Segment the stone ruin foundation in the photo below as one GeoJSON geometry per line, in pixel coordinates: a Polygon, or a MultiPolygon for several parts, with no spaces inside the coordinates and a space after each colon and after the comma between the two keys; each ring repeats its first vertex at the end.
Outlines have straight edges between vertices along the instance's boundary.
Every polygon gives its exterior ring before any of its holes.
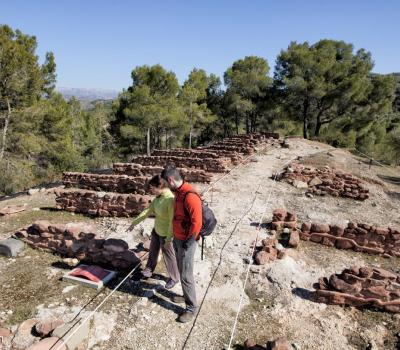
{"type": "Polygon", "coordinates": [[[106,267],[112,267],[118,269],[127,269],[132,268],[139,263],[148,259],[146,253],[149,247],[149,241],[145,242],[134,249],[129,249],[128,245],[124,240],[112,238],[107,239],[101,238],[92,226],[81,223],[55,224],[42,220],[38,220],[25,229],[16,232],[14,236],[34,248],[39,248],[51,252],[56,253],[64,257],[72,258],[106,267]]]}
{"type": "Polygon", "coordinates": [[[131,162],[146,166],[161,166],[163,167],[167,165],[172,164],[178,167],[182,167],[203,170],[209,172],[220,173],[227,172],[231,164],[230,158],[205,158],[178,156],[174,156],[135,156],[131,162]]]}
{"type": "Polygon", "coordinates": [[[313,242],[322,244],[340,249],[351,249],[360,252],[383,255],[385,257],[400,257],[400,231],[393,228],[383,227],[379,227],[372,225],[360,223],[355,223],[351,222],[345,227],[338,225],[332,225],[306,222],[302,224],[300,234],[302,240],[309,240],[313,242]]]}
{"type": "Polygon", "coordinates": [[[73,187],[91,190],[123,193],[138,194],[144,195],[146,192],[145,187],[149,177],[143,176],[132,176],[116,174],[109,175],[72,172],[64,172],[63,175],[62,181],[65,187],[69,188],[73,187]]]}
{"type": "Polygon", "coordinates": [[[358,307],[373,307],[387,312],[400,313],[400,274],[374,267],[352,267],[344,270],[339,274],[334,274],[327,278],[321,278],[316,285],[315,299],[319,302],[328,304],[343,305],[348,305],[358,307]]]}
{"type": "Polygon", "coordinates": [[[307,188],[306,193],[323,196],[328,195],[335,197],[341,197],[350,198],[358,200],[365,200],[369,198],[369,190],[364,185],[363,181],[352,175],[339,170],[333,169],[327,166],[320,168],[316,168],[309,166],[305,166],[298,163],[291,163],[281,175],[281,180],[285,181],[290,184],[298,188],[307,188]]]}
{"type": "MultiPolygon", "coordinates": [[[[163,169],[163,166],[145,166],[135,163],[113,163],[113,170],[114,174],[126,175],[136,177],[145,177],[149,178],[155,175],[160,174],[163,169]]],[[[188,182],[210,183],[212,179],[213,174],[203,170],[182,168],[177,168],[180,172],[185,178],[188,182]]]]}
{"type": "Polygon", "coordinates": [[[185,179],[190,182],[197,182],[208,183],[212,181],[213,173],[226,173],[232,165],[243,161],[245,154],[252,154],[259,146],[280,144],[279,134],[248,134],[234,136],[202,148],[190,149],[179,148],[166,150],[154,150],[151,156],[135,156],[131,163],[113,163],[113,174],[98,174],[67,172],[63,174],[63,183],[66,189],[56,189],[56,208],[62,210],[81,213],[94,216],[109,216],[128,217],[136,215],[149,205],[151,198],[147,193],[146,184],[150,177],[161,173],[165,165],[172,164],[178,167],[185,179]]]}
{"type": "Polygon", "coordinates": [[[70,188],[66,189],[59,189],[55,190],[56,198],[56,208],[72,212],[77,212],[94,216],[111,217],[130,217],[138,214],[148,206],[151,200],[151,197],[146,195],[132,194],[125,194],[109,192],[100,192],[89,190],[70,188]]]}

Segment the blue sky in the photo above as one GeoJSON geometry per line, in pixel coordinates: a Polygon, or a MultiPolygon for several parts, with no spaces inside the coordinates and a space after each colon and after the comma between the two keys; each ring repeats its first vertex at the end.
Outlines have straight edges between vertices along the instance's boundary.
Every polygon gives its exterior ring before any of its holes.
{"type": "Polygon", "coordinates": [[[160,63],[166,68],[175,72],[181,83],[193,67],[203,68],[209,73],[214,73],[222,77],[223,73],[234,61],[247,55],[258,55],[267,59],[272,73],[276,57],[292,41],[313,43],[323,38],[338,39],[353,43],[356,49],[363,47],[371,52],[375,63],[374,71],[379,73],[400,72],[400,27],[398,23],[400,16],[400,1],[390,0],[332,0],[328,1],[300,0],[253,1],[221,0],[176,1],[68,0],[36,1],[0,0],[0,22],[37,37],[39,57],[43,58],[46,51],[54,51],[57,65],[58,86],[88,88],[102,88],[119,90],[130,85],[130,74],[133,68],[139,65],[160,63]]]}

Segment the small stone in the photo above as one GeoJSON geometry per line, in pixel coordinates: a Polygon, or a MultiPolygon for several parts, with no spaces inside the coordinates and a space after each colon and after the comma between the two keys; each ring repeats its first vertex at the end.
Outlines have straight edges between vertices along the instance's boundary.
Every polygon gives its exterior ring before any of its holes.
{"type": "Polygon", "coordinates": [[[59,337],[55,337],[54,336],[47,338],[43,339],[37,343],[30,346],[25,350],[67,350],[67,348],[65,344],[63,344],[59,337]]]}
{"type": "Polygon", "coordinates": [[[39,192],[39,189],[33,188],[29,189],[27,192],[29,195],[33,195],[39,192]]]}
{"type": "Polygon", "coordinates": [[[322,184],[323,183],[321,179],[317,177],[315,177],[307,184],[310,186],[317,186],[322,184]]]}
{"type": "Polygon", "coordinates": [[[7,238],[9,239],[1,240],[0,243],[0,255],[3,255],[10,258],[11,257],[16,257],[18,253],[22,251],[24,248],[24,243],[21,241],[17,239],[13,238],[7,238]]]}
{"type": "Polygon", "coordinates": [[[24,321],[19,325],[19,326],[15,335],[12,341],[13,347],[13,349],[25,349],[27,348],[34,343],[37,339],[37,338],[32,335],[32,330],[36,323],[37,323],[37,319],[29,319],[24,321]]]}
{"type": "MultiPolygon", "coordinates": [[[[0,328],[0,340],[2,336],[2,338],[5,338],[9,337],[13,334],[12,333],[9,329],[5,328],[0,328]]],[[[1,345],[1,341],[0,343],[1,345]]]]}
{"type": "Polygon", "coordinates": [[[261,265],[265,265],[270,259],[270,254],[268,252],[264,251],[261,251],[257,253],[255,259],[256,264],[261,265]]]}
{"type": "Polygon", "coordinates": [[[64,322],[60,319],[47,319],[39,322],[35,325],[35,329],[38,335],[42,337],[44,337],[50,334],[56,327],[61,326],[64,322]]]}
{"type": "Polygon", "coordinates": [[[293,186],[299,189],[303,189],[308,188],[308,184],[305,182],[298,180],[294,180],[293,182],[293,186]]]}
{"type": "Polygon", "coordinates": [[[292,231],[290,235],[289,244],[290,247],[296,248],[300,242],[300,238],[299,233],[298,231],[292,231]]]}

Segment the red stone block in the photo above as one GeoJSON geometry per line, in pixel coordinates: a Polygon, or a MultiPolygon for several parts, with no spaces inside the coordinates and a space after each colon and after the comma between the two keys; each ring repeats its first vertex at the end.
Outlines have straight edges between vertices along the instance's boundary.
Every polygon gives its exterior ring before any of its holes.
{"type": "Polygon", "coordinates": [[[275,209],[273,212],[273,221],[284,221],[284,220],[287,215],[287,211],[283,209],[275,209]]]}
{"type": "Polygon", "coordinates": [[[311,226],[311,232],[322,233],[329,233],[330,231],[330,226],[328,224],[324,224],[314,223],[311,226]]]}

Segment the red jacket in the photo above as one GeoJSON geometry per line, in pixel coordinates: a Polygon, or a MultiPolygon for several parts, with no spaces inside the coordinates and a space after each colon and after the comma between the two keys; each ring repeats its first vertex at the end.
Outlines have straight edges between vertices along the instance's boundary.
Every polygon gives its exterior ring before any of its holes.
{"type": "Polygon", "coordinates": [[[197,194],[190,193],[186,195],[186,199],[184,204],[185,193],[189,191],[195,191],[189,183],[184,182],[180,187],[174,190],[175,198],[174,206],[173,229],[174,237],[180,240],[185,240],[189,238],[193,235],[198,239],[202,224],[202,204],[201,200],[197,194]]]}

